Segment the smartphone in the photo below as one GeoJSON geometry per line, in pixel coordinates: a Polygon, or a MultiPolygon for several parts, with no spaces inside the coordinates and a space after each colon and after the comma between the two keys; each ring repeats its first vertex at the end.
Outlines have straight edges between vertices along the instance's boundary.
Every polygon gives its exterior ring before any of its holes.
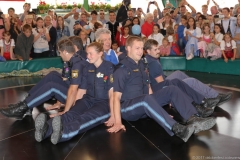
{"type": "Polygon", "coordinates": [[[76,12],[79,12],[77,13],[81,12],[81,9],[76,9],[76,12]]]}

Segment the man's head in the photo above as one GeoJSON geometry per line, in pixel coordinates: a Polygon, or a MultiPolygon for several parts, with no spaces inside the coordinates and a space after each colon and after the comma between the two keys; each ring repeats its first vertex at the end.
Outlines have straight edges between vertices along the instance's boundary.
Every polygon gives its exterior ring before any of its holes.
{"type": "Polygon", "coordinates": [[[49,26],[52,25],[52,17],[49,15],[47,15],[44,19],[44,23],[47,28],[49,26]]]}
{"type": "Polygon", "coordinates": [[[15,13],[15,9],[13,8],[9,8],[8,11],[9,16],[12,17],[13,17],[15,13]]]}
{"type": "Polygon", "coordinates": [[[57,47],[61,57],[64,62],[65,62],[69,61],[75,52],[74,45],[69,39],[63,39],[65,40],[61,40],[57,43],[57,47]]]}
{"type": "Polygon", "coordinates": [[[153,39],[150,39],[146,41],[144,45],[144,49],[146,50],[149,55],[155,58],[159,58],[160,56],[160,52],[159,48],[158,44],[159,45],[157,41],[153,39]]]}
{"type": "Polygon", "coordinates": [[[207,14],[208,10],[208,6],[206,5],[202,5],[202,12],[203,14],[207,14]]]}
{"type": "Polygon", "coordinates": [[[223,14],[225,18],[228,18],[230,14],[230,9],[226,7],[222,9],[222,14],[223,14]]]}
{"type": "Polygon", "coordinates": [[[105,19],[105,14],[104,10],[100,9],[102,10],[99,11],[100,19],[105,19]]]}
{"type": "Polygon", "coordinates": [[[25,24],[22,29],[23,33],[26,37],[30,37],[32,33],[32,28],[29,24],[25,24]]]}
{"type": "Polygon", "coordinates": [[[83,50],[83,46],[82,39],[78,36],[72,36],[68,38],[70,39],[69,40],[73,43],[75,51],[76,52],[80,50],[83,50]]]}
{"type": "Polygon", "coordinates": [[[214,15],[218,14],[218,11],[216,6],[212,6],[210,10],[211,10],[211,14],[214,15]]]}
{"type": "Polygon", "coordinates": [[[180,11],[181,15],[184,15],[187,11],[185,6],[183,4],[180,8],[180,11]]]}
{"type": "Polygon", "coordinates": [[[111,22],[115,22],[116,20],[116,15],[114,11],[109,11],[109,19],[111,22]]]}
{"type": "Polygon", "coordinates": [[[31,7],[31,4],[29,3],[25,3],[23,6],[24,11],[25,11],[29,12],[31,7]]]}
{"type": "Polygon", "coordinates": [[[136,13],[137,17],[141,17],[142,13],[142,9],[140,8],[139,7],[136,11],[136,13]]]}
{"type": "Polygon", "coordinates": [[[143,54],[143,42],[142,38],[135,36],[129,36],[127,39],[126,43],[125,47],[126,45],[126,49],[128,52],[128,57],[129,57],[135,61],[137,64],[138,62],[141,58],[143,54]]]}
{"type": "Polygon", "coordinates": [[[95,33],[96,41],[103,44],[103,47],[104,51],[108,51],[111,47],[111,31],[105,28],[99,28],[95,33]]]}
{"type": "Polygon", "coordinates": [[[128,18],[132,19],[133,17],[133,11],[132,10],[128,10],[127,13],[128,18]]]}

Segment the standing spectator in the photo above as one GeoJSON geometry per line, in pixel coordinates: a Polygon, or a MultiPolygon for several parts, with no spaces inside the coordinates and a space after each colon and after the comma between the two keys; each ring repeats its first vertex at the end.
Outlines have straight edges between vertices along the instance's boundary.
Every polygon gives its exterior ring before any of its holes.
{"type": "Polygon", "coordinates": [[[95,32],[94,23],[97,22],[101,24],[103,24],[101,22],[97,20],[97,16],[98,14],[95,10],[91,12],[91,20],[89,22],[89,26],[91,30],[90,38],[92,43],[95,39],[95,33],[94,35],[95,32]]]}
{"type": "Polygon", "coordinates": [[[49,33],[50,39],[49,43],[48,41],[49,47],[49,52],[48,56],[52,57],[57,56],[56,50],[56,46],[57,32],[56,28],[52,26],[52,20],[51,16],[47,15],[44,19],[44,22],[45,26],[49,33]]]}
{"type": "Polygon", "coordinates": [[[184,14],[181,18],[181,25],[179,25],[177,33],[178,35],[178,43],[180,50],[181,53],[184,53],[184,50],[187,42],[184,36],[184,32],[185,28],[187,25],[187,16],[185,15],[184,14]]]}
{"type": "Polygon", "coordinates": [[[10,19],[14,17],[15,17],[15,9],[13,8],[9,8],[8,11],[8,17],[5,17],[5,27],[6,31],[9,31],[10,29],[10,19]]]}
{"type": "Polygon", "coordinates": [[[169,25],[170,27],[171,25],[172,29],[175,24],[171,18],[170,14],[168,13],[164,16],[165,17],[158,21],[158,22],[160,26],[161,32],[163,35],[164,36],[166,36],[166,30],[169,25]]]}
{"type": "Polygon", "coordinates": [[[186,5],[190,8],[192,12],[191,11],[192,17],[195,17],[196,15],[196,11],[194,7],[189,4],[186,0],[182,0],[179,4],[179,5],[175,10],[173,14],[173,18],[174,17],[177,24],[180,24],[182,14],[183,15],[185,15],[186,11],[187,13],[186,6],[186,5]],[[180,13],[180,14],[177,13],[181,12],[180,13]]]}
{"type": "Polygon", "coordinates": [[[147,13],[151,12],[150,11],[150,9],[149,8],[151,4],[153,4],[158,8],[154,10],[153,15],[153,22],[155,23],[159,22],[157,21],[163,17],[162,14],[162,13],[159,7],[157,2],[155,1],[152,2],[151,0],[148,4],[147,13]]]}
{"type": "Polygon", "coordinates": [[[136,16],[139,18],[140,24],[138,25],[142,26],[145,20],[145,15],[147,15],[143,12],[142,8],[137,8],[136,12],[136,16]],[[142,16],[143,13],[143,18],[142,16]]]}
{"type": "Polygon", "coordinates": [[[236,42],[237,47],[236,58],[240,58],[240,15],[238,15],[237,18],[237,25],[235,33],[234,39],[236,42]]]}
{"type": "Polygon", "coordinates": [[[233,12],[233,15],[237,15],[237,11],[240,5],[240,0],[238,0],[238,4],[236,4],[232,12],[233,12]]]}
{"type": "Polygon", "coordinates": [[[19,34],[17,40],[18,38],[15,48],[15,54],[19,60],[25,61],[26,60],[31,60],[30,54],[32,47],[34,39],[34,37],[32,33],[32,27],[30,25],[26,24],[25,24],[22,29],[22,33],[19,34]]]}
{"type": "Polygon", "coordinates": [[[76,11],[77,9],[78,8],[74,8],[73,10],[72,8],[72,11],[64,16],[65,21],[68,23],[69,30],[70,32],[70,36],[74,36],[74,28],[73,28],[76,21],[80,21],[79,14],[80,13],[76,11]]]}
{"type": "Polygon", "coordinates": [[[153,31],[151,35],[147,37],[149,38],[147,39],[153,39],[157,41],[160,47],[162,45],[162,41],[164,37],[161,33],[160,30],[160,26],[158,24],[154,24],[153,29],[153,31]]]}
{"type": "Polygon", "coordinates": [[[147,13],[145,17],[146,21],[145,22],[142,26],[141,28],[141,32],[143,37],[147,37],[151,35],[153,31],[154,22],[153,21],[153,14],[151,13],[147,13]]]}
{"type": "Polygon", "coordinates": [[[15,44],[17,42],[17,38],[21,31],[19,29],[18,22],[17,18],[12,17],[10,20],[10,30],[9,31],[11,35],[11,38],[14,39],[15,44]]]}
{"type": "Polygon", "coordinates": [[[123,32],[120,36],[119,44],[120,50],[120,52],[125,52],[126,51],[125,47],[126,41],[129,36],[130,28],[129,26],[124,26],[123,28],[123,32]]]}
{"type": "Polygon", "coordinates": [[[13,49],[15,45],[15,43],[13,39],[11,39],[11,35],[8,31],[4,31],[6,32],[3,32],[3,39],[0,40],[0,42],[1,56],[3,57],[7,60],[14,60],[16,59],[13,52],[13,49]]]}
{"type": "Polygon", "coordinates": [[[131,10],[130,8],[127,12],[127,16],[128,16],[122,23],[123,26],[125,26],[127,20],[131,20],[132,21],[134,17],[133,12],[132,8],[131,10]]]}
{"type": "Polygon", "coordinates": [[[186,58],[187,60],[191,60],[193,57],[198,55],[198,39],[200,38],[201,34],[201,29],[197,27],[196,28],[196,23],[195,19],[191,17],[191,18],[188,19],[187,26],[184,30],[184,35],[187,41],[187,43],[185,49],[186,58]]]}
{"type": "Polygon", "coordinates": [[[32,28],[35,28],[36,26],[35,22],[34,17],[33,15],[26,15],[22,25],[23,26],[26,24],[30,25],[32,28]]]}
{"type": "Polygon", "coordinates": [[[227,33],[227,34],[224,35],[224,40],[221,42],[220,47],[221,45],[222,55],[223,57],[225,62],[227,63],[229,58],[230,59],[233,61],[235,60],[236,56],[236,43],[235,41],[231,39],[231,35],[227,33]]]}
{"type": "Polygon", "coordinates": [[[20,21],[23,22],[25,18],[26,14],[27,16],[30,11],[31,5],[30,3],[25,3],[23,6],[24,12],[23,13],[19,15],[20,21]]]}
{"type": "Polygon", "coordinates": [[[52,21],[52,26],[56,28],[56,22],[57,24],[56,19],[58,17],[55,17],[55,12],[52,10],[48,10],[48,15],[51,17],[52,21]]]}
{"type": "Polygon", "coordinates": [[[3,19],[0,15],[0,39],[2,39],[2,34],[5,30],[5,28],[4,17],[3,19]]]}
{"type": "Polygon", "coordinates": [[[33,46],[34,50],[34,53],[32,53],[32,58],[37,58],[48,57],[49,53],[49,47],[48,43],[50,40],[49,32],[47,28],[44,27],[43,19],[40,17],[38,17],[36,21],[36,28],[34,28],[33,27],[32,32],[34,36],[34,42],[33,46]]]}
{"type": "Polygon", "coordinates": [[[82,29],[79,34],[80,37],[82,41],[83,45],[83,50],[86,50],[86,48],[90,43],[90,39],[87,35],[82,29]]]}
{"type": "Polygon", "coordinates": [[[208,16],[208,12],[207,14],[208,10],[208,5],[202,5],[202,16],[203,14],[206,18],[208,16]]]}
{"type": "Polygon", "coordinates": [[[102,8],[99,12],[99,16],[100,14],[99,19],[99,20],[103,25],[107,23],[107,20],[105,18],[105,13],[103,9],[102,8]]]}
{"type": "Polygon", "coordinates": [[[56,41],[57,43],[59,39],[64,36],[68,36],[69,38],[70,34],[68,26],[64,25],[64,21],[62,16],[58,16],[57,19],[57,27],[56,25],[57,35],[56,41]]]}
{"type": "Polygon", "coordinates": [[[109,20],[106,24],[108,25],[108,29],[110,30],[112,34],[111,33],[111,38],[112,42],[115,41],[116,41],[117,27],[118,29],[119,24],[120,23],[116,21],[116,15],[114,11],[109,11],[109,20]]]}

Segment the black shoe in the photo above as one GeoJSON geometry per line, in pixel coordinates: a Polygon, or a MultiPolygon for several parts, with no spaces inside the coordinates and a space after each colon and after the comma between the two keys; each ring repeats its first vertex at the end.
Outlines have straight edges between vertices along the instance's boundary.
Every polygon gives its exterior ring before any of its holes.
{"type": "Polygon", "coordinates": [[[213,127],[216,123],[216,119],[214,117],[200,118],[202,117],[193,116],[192,117],[191,116],[187,122],[188,125],[192,124],[195,128],[195,132],[193,133],[199,133],[197,132],[208,130],[213,127]]]}
{"type": "Polygon", "coordinates": [[[212,108],[206,108],[201,105],[199,105],[195,103],[193,103],[193,105],[196,109],[199,115],[199,116],[203,117],[207,117],[211,115],[214,111],[212,108]]]}
{"type": "Polygon", "coordinates": [[[52,122],[53,132],[51,136],[51,141],[53,144],[57,144],[61,138],[62,136],[62,132],[63,128],[61,118],[61,116],[58,116],[54,117],[52,122]]]}
{"type": "Polygon", "coordinates": [[[232,94],[233,93],[229,92],[225,94],[220,93],[218,96],[220,99],[220,100],[217,105],[218,106],[230,100],[232,96],[232,94]]]}
{"type": "MultiPolygon", "coordinates": [[[[23,117],[28,116],[32,116],[32,109],[28,109],[23,117]]],[[[10,108],[15,106],[19,103],[15,104],[9,104],[8,107],[10,108]]]]}
{"type": "Polygon", "coordinates": [[[16,104],[12,107],[11,107],[0,109],[0,112],[4,115],[11,118],[15,118],[20,120],[24,118],[25,114],[29,108],[28,108],[27,104],[23,101],[24,102],[20,102],[16,104]]]}
{"type": "Polygon", "coordinates": [[[185,142],[187,142],[190,137],[194,132],[194,128],[195,129],[193,125],[190,124],[190,125],[185,126],[178,123],[175,123],[172,128],[172,130],[174,133],[174,134],[180,138],[185,142]]]}
{"type": "Polygon", "coordinates": [[[41,142],[43,140],[46,133],[48,129],[47,119],[47,115],[43,113],[42,113],[38,115],[35,121],[35,140],[39,142],[41,142]]]}
{"type": "Polygon", "coordinates": [[[215,97],[217,98],[212,98],[204,99],[202,104],[201,105],[207,108],[212,108],[214,111],[214,109],[217,105],[219,103],[220,99],[219,97],[215,97]]]}

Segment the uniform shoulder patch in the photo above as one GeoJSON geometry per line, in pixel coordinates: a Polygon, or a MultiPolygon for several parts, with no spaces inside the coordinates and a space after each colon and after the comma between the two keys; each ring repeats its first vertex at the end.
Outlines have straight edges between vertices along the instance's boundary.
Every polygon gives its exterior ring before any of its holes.
{"type": "Polygon", "coordinates": [[[113,83],[114,82],[113,75],[112,73],[110,76],[110,83],[113,83]]]}
{"type": "Polygon", "coordinates": [[[78,78],[78,74],[79,70],[72,70],[71,76],[73,77],[71,78],[78,78]]]}

